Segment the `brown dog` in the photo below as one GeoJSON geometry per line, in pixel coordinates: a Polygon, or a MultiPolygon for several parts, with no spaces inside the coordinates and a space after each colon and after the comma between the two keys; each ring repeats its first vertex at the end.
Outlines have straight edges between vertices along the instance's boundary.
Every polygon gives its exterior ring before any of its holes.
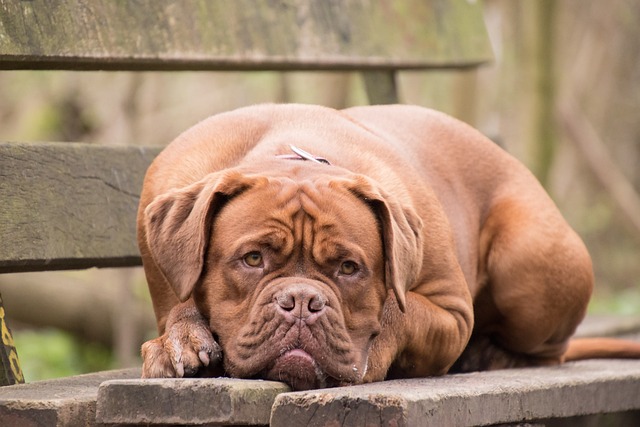
{"type": "Polygon", "coordinates": [[[183,133],[157,157],[147,172],[138,213],[138,239],[161,336],[143,345],[143,377],[163,377],[225,373],[233,377],[282,380],[299,389],[375,381],[387,378],[441,375],[453,368],[464,371],[515,366],[560,364],[563,360],[599,356],[640,356],[639,344],[616,341],[568,341],[583,317],[593,287],[592,265],[585,246],[529,171],[477,131],[441,113],[413,106],[371,106],[338,111],[317,106],[261,105],[214,116],[183,133]]]}

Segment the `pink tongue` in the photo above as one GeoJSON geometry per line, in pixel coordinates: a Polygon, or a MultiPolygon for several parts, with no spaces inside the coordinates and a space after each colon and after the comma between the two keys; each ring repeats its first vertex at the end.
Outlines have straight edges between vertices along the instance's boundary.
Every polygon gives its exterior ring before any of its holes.
{"type": "Polygon", "coordinates": [[[280,357],[283,358],[301,359],[309,363],[313,364],[315,363],[313,358],[308,353],[303,350],[299,349],[295,349],[287,352],[280,357]]]}
{"type": "Polygon", "coordinates": [[[277,359],[275,365],[268,374],[269,379],[286,382],[295,390],[306,390],[312,388],[318,387],[318,379],[316,369],[316,364],[314,360],[305,350],[295,349],[285,353],[277,359]]]}
{"type": "Polygon", "coordinates": [[[303,350],[296,349],[287,352],[280,357],[276,362],[276,366],[294,376],[311,376],[315,377],[316,373],[316,364],[312,356],[303,350]]]}

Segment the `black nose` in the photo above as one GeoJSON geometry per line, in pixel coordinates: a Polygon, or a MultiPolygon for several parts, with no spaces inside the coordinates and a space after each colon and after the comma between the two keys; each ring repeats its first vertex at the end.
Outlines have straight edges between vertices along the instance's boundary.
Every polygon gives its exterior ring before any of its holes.
{"type": "Polygon", "coordinates": [[[286,287],[275,294],[274,298],[277,305],[282,311],[285,317],[291,317],[303,319],[308,319],[315,317],[323,312],[326,306],[327,299],[323,296],[321,292],[312,287],[300,284],[297,284],[286,287]]]}

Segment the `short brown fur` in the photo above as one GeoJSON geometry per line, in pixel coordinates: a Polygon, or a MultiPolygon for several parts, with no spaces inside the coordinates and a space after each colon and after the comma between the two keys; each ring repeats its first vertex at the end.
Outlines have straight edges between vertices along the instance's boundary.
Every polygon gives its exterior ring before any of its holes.
{"type": "Polygon", "coordinates": [[[597,350],[610,341],[569,341],[584,315],[593,287],[592,263],[583,242],[567,224],[547,194],[526,168],[474,129],[446,115],[420,107],[400,106],[359,107],[340,111],[314,106],[290,105],[260,105],[213,116],[183,133],[159,155],[147,172],[138,213],[138,239],[161,336],[143,345],[143,377],[226,374],[238,377],[283,380],[300,389],[382,380],[386,378],[440,375],[449,371],[557,364],[569,359],[604,356],[640,357],[640,344],[615,340],[615,352],[597,350]],[[291,159],[290,143],[328,161],[332,165],[291,159]]]}

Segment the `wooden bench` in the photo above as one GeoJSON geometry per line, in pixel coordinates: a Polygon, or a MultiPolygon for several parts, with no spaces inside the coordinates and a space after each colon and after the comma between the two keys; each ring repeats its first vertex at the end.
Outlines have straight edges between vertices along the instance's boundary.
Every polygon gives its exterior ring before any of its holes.
{"type": "MultiPolygon", "coordinates": [[[[345,1],[341,2],[291,1],[190,1],[178,4],[172,1],[150,0],[119,4],[113,2],[83,0],[53,4],[44,0],[17,2],[0,0],[0,70],[143,70],[166,71],[189,70],[213,71],[228,70],[354,70],[362,73],[370,103],[389,103],[398,101],[395,75],[400,70],[415,69],[475,67],[491,58],[479,6],[471,6],[464,0],[427,2],[419,0],[395,2],[393,9],[377,2],[345,1]]],[[[58,143],[0,143],[0,235],[5,244],[0,245],[0,273],[140,265],[140,260],[135,239],[135,216],[141,184],[146,168],[161,148],[58,143]]],[[[15,360],[15,352],[10,349],[6,352],[15,360]]]]}
{"type": "MultiPolygon", "coordinates": [[[[492,58],[478,3],[466,0],[339,1],[285,0],[186,1],[146,0],[127,2],[88,0],[61,3],[38,0],[20,2],[0,0],[0,70],[104,70],[207,71],[300,70],[357,71],[362,75],[370,103],[398,102],[396,75],[400,70],[457,69],[476,67],[492,58]]],[[[631,390],[640,377],[640,365],[629,362],[619,369],[629,370],[629,375],[604,375],[600,364],[570,367],[567,374],[584,377],[578,389],[628,394],[627,398],[595,405],[571,404],[562,410],[542,410],[529,403],[542,388],[520,389],[519,400],[506,411],[492,415],[488,406],[480,412],[487,396],[498,406],[501,395],[481,385],[501,379],[495,374],[401,382],[376,386],[292,394],[280,383],[223,379],[191,380],[139,380],[139,370],[121,370],[0,388],[0,425],[27,424],[44,425],[163,424],[259,424],[288,425],[292,422],[321,425],[336,421],[345,425],[382,424],[414,425],[440,413],[434,420],[449,420],[466,425],[626,411],[640,408],[640,394],[631,390]],[[464,409],[434,404],[434,399],[465,403],[464,409]],[[427,391],[439,386],[437,397],[427,391]],[[417,388],[419,396],[405,394],[417,388]]],[[[87,144],[0,142],[0,273],[128,266],[141,264],[135,240],[135,215],[144,172],[161,147],[105,146],[87,144]]],[[[0,384],[21,382],[21,374],[11,336],[3,319],[0,299],[0,325],[2,329],[0,384]]],[[[506,394],[542,371],[512,371],[513,384],[506,394]]],[[[575,393],[576,386],[566,381],[554,382],[552,398],[575,393]]]]}

